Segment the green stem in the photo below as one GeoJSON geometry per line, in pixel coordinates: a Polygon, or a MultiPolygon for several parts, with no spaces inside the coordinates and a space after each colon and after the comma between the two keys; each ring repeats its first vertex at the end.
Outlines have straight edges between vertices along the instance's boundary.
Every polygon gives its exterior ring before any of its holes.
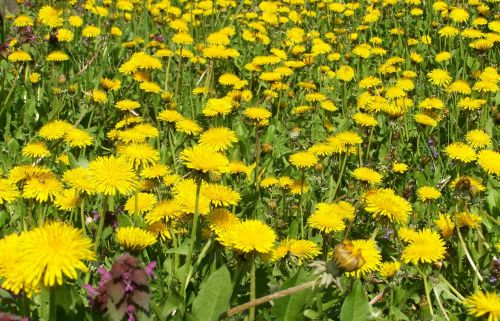
{"type": "Polygon", "coordinates": [[[301,227],[300,234],[301,232],[301,237],[303,240],[304,236],[304,219],[302,203],[303,203],[303,191],[305,176],[305,171],[306,170],[302,169],[301,182],[301,192],[300,196],[299,209],[301,227]]]}
{"type": "MultiPolygon", "coordinates": [[[[256,297],[256,275],[255,252],[252,252],[250,266],[251,270],[250,273],[250,302],[255,301],[256,297]]],[[[255,306],[251,306],[249,310],[249,316],[248,321],[254,321],[255,317],[255,306]]]]}
{"type": "Polygon", "coordinates": [[[448,288],[452,291],[454,295],[462,301],[466,300],[465,299],[465,297],[453,286],[449,283],[449,282],[443,275],[439,274],[439,277],[440,281],[441,281],[448,286],[448,288]]]}
{"type": "Polygon", "coordinates": [[[49,321],[56,321],[56,288],[57,287],[53,286],[50,288],[49,299],[49,321]]]}
{"type": "MultiPolygon", "coordinates": [[[[194,248],[196,242],[199,216],[199,201],[201,188],[202,178],[201,173],[197,177],[197,185],[195,203],[195,207],[194,211],[192,228],[191,233],[191,240],[187,257],[185,266],[188,270],[191,265],[194,248]]],[[[186,278],[184,282],[183,291],[185,293],[187,289],[189,282],[190,276],[188,272],[186,278]]]]}
{"type": "Polygon", "coordinates": [[[87,234],[85,226],[85,216],[84,209],[85,197],[83,196],[81,201],[80,208],[80,215],[82,230],[84,236],[87,236],[87,234]]]}
{"type": "Polygon", "coordinates": [[[108,196],[105,196],[103,207],[103,211],[100,216],[99,223],[94,246],[94,251],[97,253],[100,243],[103,229],[105,221],[105,219],[109,204],[107,203],[111,203],[113,198],[107,195],[108,196]]]}
{"type": "Polygon", "coordinates": [[[430,291],[428,283],[427,277],[418,267],[418,270],[420,273],[423,279],[425,292],[427,300],[427,303],[429,307],[430,314],[433,316],[434,316],[434,310],[433,312],[432,302],[430,296],[430,291]]]}
{"type": "Polygon", "coordinates": [[[335,188],[331,193],[329,197],[329,201],[332,202],[336,195],[341,182],[342,177],[346,164],[348,156],[348,151],[346,151],[346,153],[344,157],[340,173],[339,172],[339,177],[336,183],[335,188]]]}
{"type": "Polygon", "coordinates": [[[465,243],[461,233],[460,230],[460,228],[457,224],[456,228],[460,243],[471,266],[474,271],[478,277],[481,282],[483,281],[483,278],[479,271],[470,254],[465,243]]]}

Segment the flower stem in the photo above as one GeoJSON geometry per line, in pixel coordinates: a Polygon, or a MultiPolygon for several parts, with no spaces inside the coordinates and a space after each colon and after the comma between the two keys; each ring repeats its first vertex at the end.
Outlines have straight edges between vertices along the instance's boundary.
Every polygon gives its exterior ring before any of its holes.
{"type": "Polygon", "coordinates": [[[97,254],[98,248],[99,250],[100,241],[105,221],[105,219],[106,213],[109,207],[107,206],[109,206],[108,202],[111,203],[112,197],[111,197],[107,195],[104,200],[102,212],[99,219],[99,223],[94,246],[94,250],[97,254]]]}
{"type": "Polygon", "coordinates": [[[430,296],[430,291],[428,283],[427,276],[419,269],[418,269],[423,279],[425,292],[429,309],[431,316],[434,316],[434,310],[433,312],[432,302],[430,296]]]}
{"type": "MultiPolygon", "coordinates": [[[[191,265],[194,248],[196,242],[199,216],[199,201],[201,188],[202,178],[201,174],[197,176],[197,185],[195,203],[194,213],[191,234],[191,240],[187,257],[185,266],[188,270],[191,265]]],[[[187,272],[186,278],[184,282],[183,289],[184,294],[186,292],[189,282],[190,275],[187,272]]]]}
{"type": "Polygon", "coordinates": [[[55,286],[53,286],[50,288],[49,299],[49,321],[56,321],[56,290],[55,286]]]}
{"type": "Polygon", "coordinates": [[[87,234],[85,226],[85,216],[84,209],[85,197],[83,196],[81,201],[80,208],[80,215],[82,230],[84,236],[87,236],[87,234]]]}
{"type": "Polygon", "coordinates": [[[338,179],[336,183],[335,188],[332,193],[331,191],[330,194],[329,199],[330,203],[334,199],[336,195],[341,182],[342,177],[346,164],[348,156],[348,152],[346,151],[341,168],[338,179]]]}
{"type": "MultiPolygon", "coordinates": [[[[256,297],[256,276],[255,251],[253,251],[251,256],[250,269],[250,300],[251,302],[255,301],[256,297]]],[[[255,317],[255,305],[251,306],[250,307],[249,312],[249,316],[248,321],[254,321],[255,317]]]]}
{"type": "Polygon", "coordinates": [[[457,226],[456,228],[460,243],[471,266],[474,271],[478,277],[481,282],[483,281],[483,278],[473,260],[468,250],[461,233],[460,228],[457,224],[457,226]]]}

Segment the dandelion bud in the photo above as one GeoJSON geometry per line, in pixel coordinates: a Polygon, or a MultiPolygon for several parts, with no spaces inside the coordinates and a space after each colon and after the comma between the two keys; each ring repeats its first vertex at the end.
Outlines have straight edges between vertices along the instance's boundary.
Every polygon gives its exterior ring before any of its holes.
{"type": "Polygon", "coordinates": [[[60,74],[58,77],[58,82],[59,84],[63,84],[66,83],[66,76],[64,74],[60,74]]]}
{"type": "Polygon", "coordinates": [[[267,143],[266,143],[262,145],[262,150],[264,153],[268,153],[272,151],[273,149],[272,145],[267,143]]]}

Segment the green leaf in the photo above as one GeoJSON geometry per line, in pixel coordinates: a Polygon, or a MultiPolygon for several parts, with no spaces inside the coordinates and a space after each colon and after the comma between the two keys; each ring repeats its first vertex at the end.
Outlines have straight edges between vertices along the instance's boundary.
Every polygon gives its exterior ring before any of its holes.
{"type": "Polygon", "coordinates": [[[369,305],[368,300],[365,294],[361,281],[357,278],[352,289],[352,290],[346,298],[341,308],[340,317],[340,321],[364,321],[368,319],[369,309],[369,305]]]}
{"type": "Polygon", "coordinates": [[[193,302],[192,310],[192,314],[195,319],[207,321],[217,321],[220,315],[228,308],[232,290],[231,287],[231,279],[230,274],[226,266],[224,265],[210,275],[206,281],[202,284],[199,292],[193,302]]]}
{"type": "Polygon", "coordinates": [[[389,315],[392,315],[391,320],[395,320],[397,321],[402,320],[409,321],[409,318],[400,310],[396,307],[395,306],[391,306],[389,309],[389,315]]]}
{"type": "MultiPolygon", "coordinates": [[[[286,296],[275,301],[275,303],[271,310],[271,314],[276,317],[276,321],[294,321],[303,319],[303,313],[301,313],[306,302],[306,300],[311,291],[309,289],[294,294],[289,296],[286,296]]],[[[283,290],[306,282],[310,280],[310,276],[301,268],[294,277],[285,282],[280,290],[283,290]]]]}

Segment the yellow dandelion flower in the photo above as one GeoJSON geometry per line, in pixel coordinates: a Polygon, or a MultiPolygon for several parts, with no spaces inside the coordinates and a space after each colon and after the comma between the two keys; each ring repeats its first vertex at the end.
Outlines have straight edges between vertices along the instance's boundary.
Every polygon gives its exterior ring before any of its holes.
{"type": "Polygon", "coordinates": [[[239,202],[240,198],[240,194],[237,192],[226,186],[221,185],[217,184],[203,184],[201,191],[202,195],[208,198],[213,205],[217,207],[235,205],[239,202]]]}
{"type": "Polygon", "coordinates": [[[445,243],[436,232],[434,232],[429,229],[424,229],[415,233],[407,246],[403,249],[402,256],[402,260],[406,263],[411,263],[415,264],[422,263],[433,263],[443,259],[446,252],[445,243]]]}
{"type": "Polygon", "coordinates": [[[219,173],[223,173],[228,171],[229,162],[226,156],[220,153],[216,152],[205,146],[200,145],[196,145],[196,146],[189,148],[183,150],[180,155],[180,158],[184,163],[187,168],[206,173],[208,172],[219,173]]]}
{"type": "Polygon", "coordinates": [[[379,272],[382,277],[386,278],[390,278],[394,276],[400,269],[401,265],[400,262],[396,262],[398,261],[394,262],[383,262],[380,267],[380,271],[379,272]]]}
{"type": "Polygon", "coordinates": [[[224,151],[230,148],[233,144],[237,142],[238,140],[234,131],[228,128],[224,127],[218,127],[214,128],[211,128],[201,134],[198,142],[201,146],[205,146],[217,152],[220,151],[224,151]]]}
{"type": "Polygon", "coordinates": [[[472,147],[460,142],[456,142],[449,145],[445,148],[445,153],[452,159],[461,161],[465,163],[468,163],[473,161],[476,160],[476,154],[472,147]]]}
{"type": "Polygon", "coordinates": [[[421,186],[417,191],[417,195],[419,200],[423,201],[434,200],[440,197],[441,197],[441,192],[436,188],[432,186],[421,186]]]}
{"type": "Polygon", "coordinates": [[[318,162],[318,158],[313,154],[309,152],[305,151],[301,152],[298,152],[291,155],[289,159],[290,163],[295,166],[299,168],[308,168],[312,167],[318,162]]]}
{"type": "Polygon", "coordinates": [[[500,297],[498,293],[492,292],[486,292],[478,291],[465,299],[464,304],[467,308],[469,314],[478,317],[482,317],[487,318],[488,321],[496,321],[500,319],[500,297]]]}
{"type": "Polygon", "coordinates": [[[127,250],[133,252],[138,252],[143,250],[149,246],[156,243],[156,236],[152,233],[143,229],[135,227],[119,227],[116,231],[116,236],[117,242],[127,250]]]}
{"type": "Polygon", "coordinates": [[[372,169],[367,167],[362,167],[355,169],[353,172],[353,176],[357,179],[368,183],[374,185],[372,184],[377,184],[381,182],[382,181],[382,177],[379,173],[372,169]]]}
{"type": "Polygon", "coordinates": [[[478,153],[477,162],[483,170],[490,174],[494,174],[495,175],[500,176],[500,153],[492,150],[483,150],[478,153]]]}
{"type": "Polygon", "coordinates": [[[386,217],[390,220],[402,223],[406,222],[409,214],[412,210],[411,204],[403,198],[395,194],[395,192],[391,189],[380,189],[367,192],[364,197],[365,199],[365,210],[377,218],[386,217]]]}
{"type": "Polygon", "coordinates": [[[265,254],[270,253],[273,249],[276,238],[275,232],[268,226],[262,222],[257,220],[247,220],[235,225],[228,230],[229,237],[231,245],[230,246],[236,250],[244,253],[257,252],[255,253],[265,254]]]}
{"type": "Polygon", "coordinates": [[[153,209],[157,201],[155,196],[153,194],[145,193],[137,193],[137,205],[136,203],[136,199],[135,195],[130,197],[125,204],[125,210],[130,214],[142,214],[149,211],[153,209]],[[137,212],[136,209],[136,204],[137,206],[137,212]]]}
{"type": "Polygon", "coordinates": [[[148,166],[153,164],[159,161],[160,157],[159,152],[149,145],[144,143],[133,143],[135,144],[130,144],[123,147],[118,150],[119,156],[123,158],[128,162],[132,163],[135,168],[142,166],[148,166]]]}
{"type": "Polygon", "coordinates": [[[10,203],[16,199],[19,195],[19,192],[14,184],[12,184],[9,180],[3,179],[0,178],[0,205],[4,204],[5,203],[10,203]]]}
{"type": "Polygon", "coordinates": [[[472,147],[478,149],[486,147],[490,145],[491,145],[491,138],[487,133],[482,130],[478,129],[474,130],[472,130],[466,133],[466,142],[472,147]]]}
{"type": "Polygon", "coordinates": [[[131,165],[124,158],[117,158],[113,156],[107,157],[98,157],[89,163],[88,167],[90,172],[89,175],[96,185],[96,191],[105,195],[115,195],[118,193],[125,195],[131,194],[134,190],[136,183],[136,178],[131,165]]]}
{"type": "Polygon", "coordinates": [[[31,143],[24,146],[21,152],[23,156],[34,158],[40,158],[47,157],[51,155],[50,151],[47,148],[44,143],[39,142],[37,143],[31,143]]]}

